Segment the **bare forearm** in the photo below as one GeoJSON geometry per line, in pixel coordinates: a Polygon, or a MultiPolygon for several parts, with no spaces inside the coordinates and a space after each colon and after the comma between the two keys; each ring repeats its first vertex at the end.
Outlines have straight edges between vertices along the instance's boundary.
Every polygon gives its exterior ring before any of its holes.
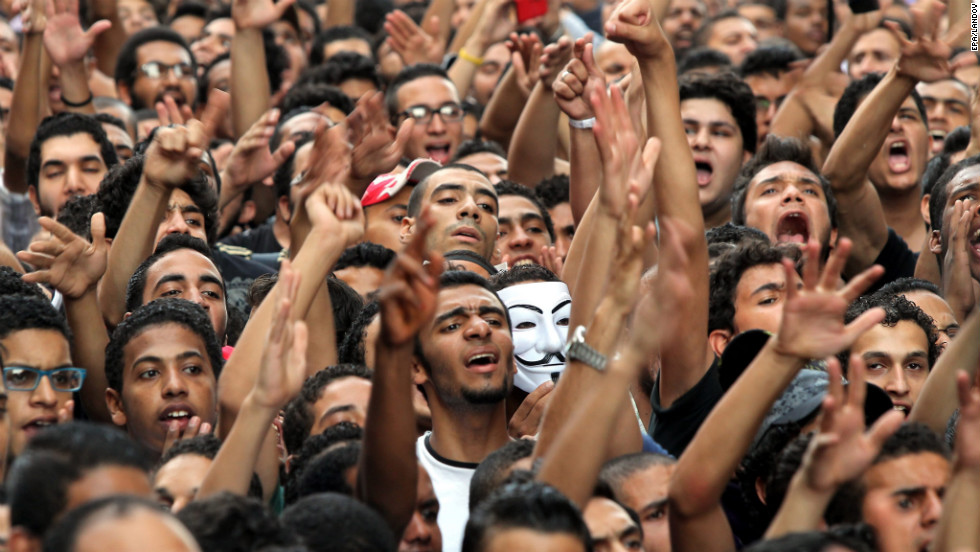
{"type": "Polygon", "coordinates": [[[578,226],[584,222],[585,213],[593,199],[602,177],[600,160],[597,145],[590,129],[570,129],[570,202],[573,218],[578,226]]]}
{"type": "Polygon", "coordinates": [[[774,539],[795,532],[802,532],[819,530],[822,526],[823,514],[833,496],[833,492],[819,492],[808,487],[804,480],[802,472],[798,471],[793,478],[778,512],[765,534],[765,539],[774,539]]]}
{"type": "MultiPolygon", "coordinates": [[[[83,61],[79,61],[60,67],[60,76],[61,94],[63,98],[72,103],[81,103],[86,101],[92,94],[89,87],[83,61]]],[[[95,110],[93,102],[89,101],[80,107],[73,107],[65,103],[65,110],[67,111],[84,114],[94,114],[95,110]]]]}
{"type": "Polygon", "coordinates": [[[505,147],[509,146],[511,137],[527,99],[522,92],[518,84],[516,73],[512,67],[507,72],[492,96],[485,110],[480,123],[481,133],[488,139],[496,141],[505,147]]]}
{"type": "Polygon", "coordinates": [[[94,0],[91,4],[94,16],[93,20],[106,19],[111,23],[111,27],[96,37],[93,48],[98,68],[105,75],[113,76],[117,58],[120,50],[127,37],[118,13],[116,0],[94,0]]]}
{"type": "Polygon", "coordinates": [[[533,186],[553,174],[554,164],[557,148],[557,127],[561,112],[550,91],[540,80],[533,90],[516,126],[508,152],[508,174],[510,179],[529,186],[533,186]]]}
{"type": "Polygon", "coordinates": [[[335,0],[329,3],[326,20],[323,27],[325,29],[337,26],[354,24],[356,5],[355,0],[335,0]]]}
{"type": "MultiPolygon", "coordinates": [[[[486,11],[490,0],[478,0],[470,13],[469,17],[457,31],[446,53],[458,52],[460,48],[467,43],[476,31],[486,11]]],[[[465,92],[460,91],[461,94],[465,92]]]]}
{"type": "Polygon", "coordinates": [[[977,527],[976,520],[980,511],[980,474],[975,467],[965,469],[958,469],[954,472],[944,499],[943,510],[934,550],[938,552],[955,552],[974,551],[980,549],[980,532],[977,527]]]}
{"type": "Polygon", "coordinates": [[[269,81],[265,66],[265,56],[261,31],[257,29],[238,29],[232,42],[231,54],[232,58],[232,91],[231,98],[233,127],[236,137],[244,134],[253,123],[259,119],[268,108],[270,101],[269,81]]]}
{"type": "Polygon", "coordinates": [[[259,406],[247,398],[242,404],[240,414],[229,432],[198,490],[196,498],[201,499],[222,492],[228,492],[241,496],[247,496],[255,466],[255,459],[259,457],[264,442],[271,431],[271,425],[277,413],[276,409],[259,406]]]}
{"type": "Polygon", "coordinates": [[[110,419],[105,400],[105,391],[108,387],[104,369],[105,363],[105,348],[109,340],[98,303],[94,287],[78,299],[65,298],[66,317],[73,334],[72,357],[74,363],[87,371],[80,397],[82,406],[89,418],[96,421],[109,423],[110,419]]]}
{"type": "MultiPolygon", "coordinates": [[[[429,5],[422,20],[424,22],[428,21],[434,16],[439,17],[439,37],[445,43],[451,33],[452,28],[451,19],[454,6],[453,0],[433,0],[429,5]]],[[[458,89],[463,95],[463,89],[458,89]]]]}
{"type": "Polygon", "coordinates": [[[966,371],[973,382],[980,367],[980,341],[977,337],[980,333],[980,313],[975,313],[962,327],[957,338],[952,340],[927,378],[920,395],[909,415],[909,421],[923,423],[935,431],[941,433],[945,432],[946,426],[957,404],[956,373],[961,370],[966,371]]]}
{"type": "MultiPolygon", "coordinates": [[[[45,79],[41,76],[41,54],[43,50],[42,37],[40,33],[28,33],[24,40],[18,77],[15,81],[9,117],[6,127],[5,167],[11,167],[11,157],[22,162],[29,156],[30,143],[42,117],[41,110],[42,83],[45,79]]],[[[11,178],[7,176],[4,180],[7,188],[16,193],[26,193],[27,189],[26,181],[21,178],[11,178]]]]}

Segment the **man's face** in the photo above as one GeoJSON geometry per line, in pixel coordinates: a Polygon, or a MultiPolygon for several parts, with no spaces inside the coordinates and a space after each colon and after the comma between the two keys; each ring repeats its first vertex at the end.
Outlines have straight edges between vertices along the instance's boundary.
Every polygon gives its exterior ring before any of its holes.
{"type": "Polygon", "coordinates": [[[931,154],[936,155],[941,153],[946,135],[957,127],[970,125],[970,91],[966,85],[956,80],[949,79],[931,83],[920,82],[916,87],[925,105],[928,119],[929,133],[932,138],[931,154]]]}
{"type": "Polygon", "coordinates": [[[881,462],[871,467],[861,479],[866,489],[862,506],[863,520],[875,529],[879,549],[883,552],[915,552],[926,550],[934,537],[943,508],[942,498],[949,479],[949,462],[940,455],[930,452],[920,452],[881,462]]]}
{"type": "MultiPolygon", "coordinates": [[[[15,458],[22,452],[27,443],[34,435],[45,427],[58,423],[58,413],[72,397],[72,393],[55,391],[49,377],[43,377],[34,391],[7,390],[7,411],[9,422],[9,438],[8,457],[15,458]]],[[[41,329],[14,331],[0,341],[3,365],[7,367],[22,366],[43,370],[49,370],[72,366],[68,340],[57,330],[41,329]]]]}
{"type": "Polygon", "coordinates": [[[617,497],[621,502],[638,513],[643,529],[643,547],[646,552],[670,552],[671,548],[668,521],[668,508],[667,501],[670,479],[675,469],[675,465],[655,465],[631,475],[623,483],[617,497]]]}
{"type": "MultiPolygon", "coordinates": [[[[312,133],[316,130],[319,125],[332,126],[331,122],[327,116],[315,111],[309,111],[291,117],[280,126],[279,131],[283,141],[299,139],[302,134],[307,132],[312,133]]],[[[300,170],[304,170],[306,166],[305,164],[301,166],[300,170]]],[[[312,150],[312,143],[308,146],[312,150]]]]}
{"type": "Polygon", "coordinates": [[[774,38],[782,38],[784,35],[783,24],[777,17],[775,10],[770,5],[750,3],[738,6],[736,9],[739,14],[752,22],[757,32],[757,38],[759,42],[774,38]]]}
{"type": "Polygon", "coordinates": [[[929,342],[926,334],[918,324],[909,320],[901,320],[893,327],[877,325],[862,335],[851,348],[851,353],[860,356],[867,365],[866,381],[884,389],[891,399],[896,409],[901,409],[906,416],[914,405],[929,374],[929,342]]]}
{"type": "Polygon", "coordinates": [[[368,412],[368,406],[372,385],[370,381],[363,378],[350,376],[342,378],[332,382],[323,389],[313,407],[314,420],[310,435],[318,435],[330,427],[346,421],[351,422],[359,426],[364,427],[368,412]]]}
{"type": "Polygon", "coordinates": [[[542,282],[538,281],[509,286],[498,293],[508,310],[513,328],[514,357],[518,368],[514,383],[520,390],[530,393],[542,384],[553,379],[554,374],[563,372],[565,366],[564,347],[566,342],[571,309],[571,298],[567,286],[562,282],[542,282]]]}
{"type": "Polygon", "coordinates": [[[200,36],[191,43],[191,50],[199,66],[209,65],[215,58],[224,53],[230,51],[232,39],[235,32],[235,26],[232,18],[221,18],[210,21],[204,28],[200,36]]]}
{"type": "Polygon", "coordinates": [[[118,0],[116,4],[119,19],[127,36],[131,35],[140,30],[160,24],[151,3],[143,0],[118,0]]]}
{"type": "Polygon", "coordinates": [[[756,118],[758,145],[762,145],[769,131],[772,120],[782,103],[795,85],[795,80],[790,72],[782,72],[779,77],[764,73],[748,76],[743,79],[751,88],[756,100],[756,118]]]}
{"type": "Polygon", "coordinates": [[[496,184],[507,178],[508,170],[508,165],[507,160],[494,153],[488,152],[480,152],[460,158],[457,162],[475,167],[485,173],[492,184],[496,184]]]}
{"type": "Polygon", "coordinates": [[[205,219],[204,215],[187,193],[179,189],[174,189],[171,193],[164,219],[159,224],[155,239],[156,244],[166,236],[172,234],[185,234],[200,239],[206,243],[208,238],[205,226],[205,219]]]}
{"type": "Polygon", "coordinates": [[[473,78],[471,90],[474,99],[482,105],[486,105],[494,91],[503,72],[510,60],[510,51],[504,42],[499,42],[490,46],[484,54],[483,61],[473,78]]]}
{"type": "Polygon", "coordinates": [[[42,143],[40,150],[40,170],[37,190],[31,189],[30,193],[37,214],[54,218],[69,199],[78,195],[87,195],[95,193],[107,169],[106,164],[102,157],[100,145],[88,133],[80,132],[72,135],[52,137],[42,143]]]}
{"type": "MultiPolygon", "coordinates": [[[[423,211],[427,205],[434,224],[429,231],[426,246],[427,250],[443,253],[459,249],[473,251],[489,260],[493,254],[498,230],[498,202],[496,193],[486,177],[479,173],[470,170],[453,168],[439,171],[428,178],[422,205],[423,211]]],[[[415,219],[405,218],[402,222],[402,243],[408,243],[415,230],[415,219]]]]}
{"type": "Polygon", "coordinates": [[[694,34],[700,27],[706,12],[705,4],[697,0],[671,0],[667,15],[661,23],[665,34],[670,41],[675,51],[690,48],[693,44],[694,34]]]}
{"type": "Polygon", "coordinates": [[[709,98],[684,99],[681,103],[681,112],[687,138],[693,154],[697,171],[697,181],[701,206],[706,219],[729,208],[734,182],[747,155],[744,149],[741,132],[729,108],[720,100],[709,98]]]}
{"type": "Polygon", "coordinates": [[[788,0],[785,27],[785,37],[791,41],[807,55],[813,55],[820,46],[826,41],[828,24],[826,16],[827,0],[788,0]]]}
{"type": "MultiPolygon", "coordinates": [[[[786,284],[785,271],[782,265],[772,264],[752,267],[744,272],[736,287],[734,304],[735,308],[734,323],[736,334],[753,329],[760,329],[774,333],[778,331],[781,321],[783,305],[786,295],[786,284]]],[[[800,281],[796,279],[792,285],[797,285],[800,281]]]]}
{"type": "Polygon", "coordinates": [[[207,312],[219,339],[224,336],[227,318],[224,284],[220,273],[212,261],[198,252],[190,249],[178,249],[163,256],[147,270],[145,287],[143,293],[143,304],[162,298],[179,298],[189,300],[202,306],[207,312]]]}
{"type": "Polygon", "coordinates": [[[857,80],[871,73],[886,73],[899,57],[900,47],[898,42],[890,30],[886,29],[874,29],[863,34],[853,46],[847,58],[847,70],[852,80],[857,80]]]}
{"type": "Polygon", "coordinates": [[[404,530],[399,543],[398,552],[442,552],[441,532],[437,524],[437,520],[440,505],[433,488],[431,479],[425,469],[419,464],[418,471],[418,476],[416,506],[411,519],[404,530]]]}
{"type": "Polygon", "coordinates": [[[154,543],[154,548],[176,552],[199,552],[200,548],[184,527],[175,520],[166,518],[158,512],[142,508],[119,517],[101,518],[86,525],[79,535],[74,549],[78,552],[94,552],[110,549],[119,552],[138,552],[145,549],[148,542],[154,543]]]}
{"type": "Polygon", "coordinates": [[[402,225],[402,221],[407,215],[407,204],[413,188],[409,186],[405,186],[392,197],[385,201],[365,208],[365,228],[364,241],[376,243],[398,252],[403,248],[399,237],[402,225]]]}
{"type": "Polygon", "coordinates": [[[504,307],[490,291],[475,285],[463,285],[440,290],[433,319],[420,333],[422,359],[415,359],[414,382],[425,387],[430,405],[440,404],[456,409],[471,409],[475,406],[484,407],[501,405],[510,390],[514,372],[514,349],[504,307]]]}
{"type": "MultiPolygon", "coordinates": [[[[18,73],[20,58],[20,44],[16,34],[7,22],[0,22],[0,75],[15,79],[18,73]]],[[[9,108],[9,101],[7,105],[9,108]]]]}
{"type": "MultiPolygon", "coordinates": [[[[432,113],[429,122],[416,121],[406,147],[405,156],[409,158],[429,158],[444,164],[449,162],[461,141],[462,131],[462,121],[447,121],[437,113],[432,113]]],[[[453,84],[448,80],[439,76],[426,76],[411,81],[401,86],[397,92],[398,113],[392,114],[402,119],[399,114],[411,107],[424,106],[434,111],[447,104],[459,104],[459,96],[453,84]]]]}
{"type": "Polygon", "coordinates": [[[201,35],[205,25],[205,18],[195,15],[187,14],[171,20],[168,26],[182,37],[186,43],[190,44],[196,40],[201,35]]]}
{"type": "Polygon", "coordinates": [[[508,257],[510,266],[516,266],[520,264],[542,264],[541,248],[552,245],[552,241],[546,227],[542,213],[529,199],[515,195],[504,195],[499,197],[500,209],[498,217],[498,229],[497,246],[503,256],[508,257]]]}
{"type": "Polygon", "coordinates": [[[715,22],[711,29],[711,33],[706,42],[706,46],[726,54],[735,66],[739,66],[748,54],[757,48],[758,44],[757,32],[754,26],[747,20],[740,17],[728,17],[715,22]]]}
{"type": "Polygon", "coordinates": [[[213,461],[206,457],[198,454],[186,453],[175,457],[159,468],[153,476],[153,487],[156,500],[174,513],[178,512],[193,500],[213,461]]]}
{"type": "Polygon", "coordinates": [[[276,44],[281,46],[286,50],[289,61],[289,72],[293,73],[294,79],[308,64],[308,54],[301,39],[300,35],[294,27],[287,21],[280,20],[275,22],[271,26],[276,44]]]}
{"type": "Polygon", "coordinates": [[[640,528],[623,508],[610,499],[599,497],[593,497],[588,502],[583,511],[583,518],[588,528],[595,550],[614,552],[636,550],[643,550],[643,542],[640,528]]]}
{"type": "MultiPolygon", "coordinates": [[[[971,165],[958,172],[947,185],[948,194],[946,204],[943,212],[942,231],[933,230],[930,247],[934,254],[945,256],[949,246],[949,240],[958,221],[953,220],[954,207],[957,200],[963,200],[966,207],[975,205],[980,199],[980,165],[971,165]]],[[[980,216],[974,216],[969,228],[968,237],[968,250],[970,271],[974,279],[980,281],[980,216]]]]}
{"type": "Polygon", "coordinates": [[[168,431],[172,426],[184,432],[192,416],[198,416],[202,422],[215,424],[217,407],[216,377],[203,339],[191,330],[174,322],[149,327],[128,342],[123,349],[122,392],[110,388],[106,392],[108,405],[114,424],[125,427],[132,438],[154,452],[161,452],[168,431]]]}
{"type": "Polygon", "coordinates": [[[806,168],[794,162],[782,161],[766,167],[755,176],[747,186],[745,204],[746,225],[764,231],[773,243],[787,243],[806,244],[812,235],[824,247],[830,246],[833,236],[826,196],[817,176],[806,168]]]}
{"type": "Polygon", "coordinates": [[[197,97],[197,79],[193,72],[191,55],[179,44],[163,40],[148,42],[136,49],[137,68],[131,89],[118,82],[120,97],[135,109],[151,108],[158,102],[162,102],[165,97],[171,97],[177,105],[194,105],[197,97]],[[181,72],[181,76],[176,75],[177,70],[181,72]],[[149,75],[143,68],[149,69],[149,75]]]}
{"type": "Polygon", "coordinates": [[[942,297],[926,290],[918,290],[902,294],[932,318],[937,330],[936,344],[943,350],[959,331],[960,327],[950,306],[942,297]]]}
{"type": "Polygon", "coordinates": [[[574,236],[576,227],[569,202],[563,202],[549,209],[549,214],[552,220],[556,235],[555,244],[558,256],[564,259],[567,255],[570,244],[574,236]]]}
{"type": "Polygon", "coordinates": [[[889,134],[868,171],[868,176],[881,195],[892,195],[898,193],[912,193],[919,194],[919,180],[929,158],[929,138],[924,120],[914,101],[910,95],[905,101],[892,121],[889,134]]]}
{"type": "Polygon", "coordinates": [[[113,145],[120,162],[120,164],[134,156],[134,144],[132,139],[128,132],[113,124],[106,123],[102,123],[102,128],[106,133],[109,140],[113,145]]]}
{"type": "Polygon", "coordinates": [[[633,58],[627,49],[623,44],[618,43],[607,40],[602,42],[596,51],[595,56],[596,63],[604,74],[607,85],[612,83],[623,77],[631,71],[633,64],[633,58]]]}

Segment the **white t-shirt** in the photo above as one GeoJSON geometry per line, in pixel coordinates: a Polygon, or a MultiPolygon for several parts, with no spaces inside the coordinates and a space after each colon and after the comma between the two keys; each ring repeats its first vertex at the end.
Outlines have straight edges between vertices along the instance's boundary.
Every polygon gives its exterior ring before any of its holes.
{"type": "Polygon", "coordinates": [[[439,502],[439,512],[437,522],[441,532],[444,552],[460,552],[465,526],[469,516],[469,494],[470,482],[478,464],[458,462],[440,457],[428,444],[431,432],[427,432],[417,440],[417,457],[431,478],[435,494],[439,502]]]}

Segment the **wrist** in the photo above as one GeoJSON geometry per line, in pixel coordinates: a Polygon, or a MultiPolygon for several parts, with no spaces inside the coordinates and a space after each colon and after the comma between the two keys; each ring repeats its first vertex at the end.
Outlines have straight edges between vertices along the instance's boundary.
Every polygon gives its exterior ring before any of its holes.
{"type": "Polygon", "coordinates": [[[579,130],[585,130],[591,132],[591,130],[594,126],[596,122],[596,118],[593,116],[583,119],[575,119],[569,118],[568,121],[569,125],[572,129],[579,130]]]}
{"type": "Polygon", "coordinates": [[[793,351],[793,348],[780,340],[778,333],[771,337],[761,351],[759,356],[766,354],[770,355],[775,363],[781,366],[791,366],[797,369],[801,369],[810,359],[793,351]]]}
{"type": "Polygon", "coordinates": [[[267,419],[270,424],[278,414],[282,406],[273,405],[266,398],[262,397],[262,393],[253,388],[243,401],[239,416],[239,418],[247,413],[254,415],[256,419],[250,422],[256,422],[260,419],[267,419]]]}
{"type": "Polygon", "coordinates": [[[474,46],[468,43],[468,44],[460,49],[458,53],[458,59],[470,63],[477,67],[481,66],[484,62],[483,53],[483,48],[474,46]]]}

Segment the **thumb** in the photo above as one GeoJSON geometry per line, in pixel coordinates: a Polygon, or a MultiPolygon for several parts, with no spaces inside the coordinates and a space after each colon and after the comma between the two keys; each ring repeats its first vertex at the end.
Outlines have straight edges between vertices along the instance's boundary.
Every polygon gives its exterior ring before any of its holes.
{"type": "Polygon", "coordinates": [[[92,24],[84,34],[85,40],[92,41],[100,34],[111,28],[111,22],[107,20],[99,20],[92,24]]]}
{"type": "Polygon", "coordinates": [[[434,37],[438,37],[440,33],[440,28],[439,24],[440,20],[438,15],[433,15],[425,22],[423,26],[423,30],[431,36],[434,37]]]}
{"type": "Polygon", "coordinates": [[[105,238],[106,228],[105,217],[103,213],[97,212],[91,217],[90,231],[93,245],[98,249],[102,249],[106,247],[105,238]]]}
{"type": "Polygon", "coordinates": [[[281,145],[273,154],[273,160],[275,165],[278,166],[282,165],[295,150],[295,142],[291,140],[288,140],[281,145]]]}

